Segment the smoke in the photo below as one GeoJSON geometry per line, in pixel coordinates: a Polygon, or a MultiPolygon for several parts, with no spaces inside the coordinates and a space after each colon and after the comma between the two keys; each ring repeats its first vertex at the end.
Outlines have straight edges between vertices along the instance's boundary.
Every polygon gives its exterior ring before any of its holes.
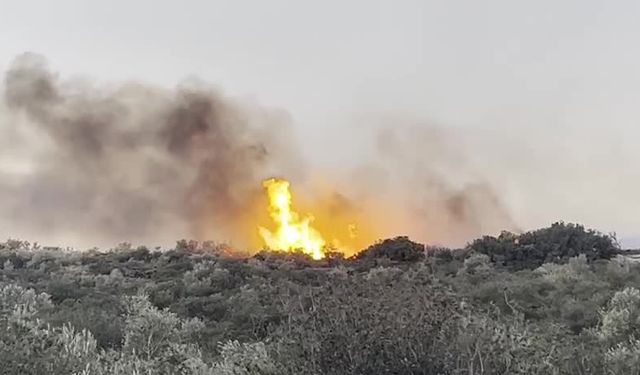
{"type": "Polygon", "coordinates": [[[350,174],[349,180],[356,182],[357,200],[384,212],[384,225],[378,224],[389,235],[403,234],[426,243],[450,246],[462,246],[468,241],[481,235],[498,233],[504,230],[519,231],[519,227],[512,217],[498,190],[487,177],[478,171],[473,162],[473,154],[466,141],[465,135],[446,127],[422,122],[414,123],[405,119],[382,117],[373,128],[378,128],[374,151],[369,157],[371,161],[362,165],[350,174]]]}
{"type": "Polygon", "coordinates": [[[516,227],[492,186],[474,171],[458,135],[441,127],[383,127],[374,143],[372,159],[355,170],[342,171],[344,179],[332,177],[320,185],[297,151],[292,136],[292,122],[287,114],[225,96],[210,86],[199,82],[187,82],[171,90],[135,83],[100,87],[86,82],[61,79],[49,69],[44,58],[33,54],[19,56],[5,74],[4,99],[0,113],[0,204],[4,207],[0,225],[8,235],[73,246],[103,246],[125,241],[149,244],[168,244],[180,237],[226,241],[239,247],[256,246],[256,222],[267,216],[261,181],[274,175],[294,179],[294,191],[302,192],[300,205],[317,218],[317,226],[330,237],[345,238],[352,251],[383,237],[406,234],[424,242],[459,245],[478,235],[516,227]],[[351,242],[355,228],[351,224],[357,221],[359,237],[351,242]]]}
{"type": "Polygon", "coordinates": [[[210,87],[198,83],[187,84],[170,91],[139,84],[126,84],[115,87],[93,87],[81,82],[63,81],[50,71],[42,57],[30,53],[17,58],[6,74],[4,98],[6,109],[1,133],[4,149],[11,148],[9,164],[16,164],[28,157],[30,164],[9,176],[4,176],[0,185],[0,201],[4,208],[5,228],[13,226],[17,233],[48,239],[65,234],[65,241],[102,244],[117,241],[154,241],[185,236],[192,238],[216,238],[227,241],[238,238],[236,231],[254,196],[259,193],[261,179],[267,176],[276,161],[282,169],[285,160],[298,160],[287,145],[286,128],[290,122],[286,114],[270,111],[226,98],[210,87]],[[15,154],[19,149],[25,153],[20,157],[15,154]]]}

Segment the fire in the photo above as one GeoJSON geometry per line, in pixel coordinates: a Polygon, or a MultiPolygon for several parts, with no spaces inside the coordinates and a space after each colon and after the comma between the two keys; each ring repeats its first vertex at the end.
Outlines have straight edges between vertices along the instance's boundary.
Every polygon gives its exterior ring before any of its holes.
{"type": "Polygon", "coordinates": [[[299,251],[309,255],[316,260],[324,258],[324,253],[326,242],[320,232],[310,225],[314,220],[313,216],[309,215],[302,217],[292,208],[292,196],[289,188],[290,184],[288,181],[280,179],[269,179],[263,182],[263,186],[266,188],[269,201],[269,213],[277,228],[273,231],[261,226],[258,227],[259,233],[268,248],[271,250],[290,252],[299,251]]]}

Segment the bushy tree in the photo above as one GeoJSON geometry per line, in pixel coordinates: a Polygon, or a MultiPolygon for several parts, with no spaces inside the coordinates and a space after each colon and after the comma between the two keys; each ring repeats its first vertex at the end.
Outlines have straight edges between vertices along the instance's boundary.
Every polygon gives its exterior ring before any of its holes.
{"type": "Polygon", "coordinates": [[[87,331],[78,332],[72,326],[53,327],[43,321],[38,317],[41,310],[51,307],[51,301],[47,295],[14,285],[0,285],[0,360],[2,364],[1,371],[8,374],[70,374],[80,371],[97,356],[96,339],[87,331]]]}
{"type": "Polygon", "coordinates": [[[582,225],[559,223],[555,223],[550,227],[517,235],[509,232],[504,232],[498,237],[486,236],[473,242],[468,246],[471,250],[488,255],[492,261],[502,266],[517,270],[522,269],[534,269],[545,263],[564,263],[569,259],[583,254],[589,262],[599,259],[609,259],[615,256],[620,250],[614,237],[602,234],[592,230],[586,230],[582,225]]]}
{"type": "Polygon", "coordinates": [[[484,254],[474,254],[469,257],[465,259],[462,267],[458,272],[458,276],[467,278],[469,282],[473,283],[481,281],[489,277],[494,273],[493,265],[490,260],[488,256],[484,254]]]}
{"type": "Polygon", "coordinates": [[[253,343],[246,343],[242,344],[237,341],[228,341],[220,346],[221,359],[213,365],[212,375],[273,375],[278,374],[276,365],[269,355],[265,344],[261,342],[253,343]]]}
{"type": "Polygon", "coordinates": [[[421,268],[406,273],[398,269],[378,268],[356,277],[344,278],[339,274],[327,285],[316,290],[294,291],[284,300],[285,322],[274,334],[274,349],[280,362],[289,374],[434,374],[441,373],[450,359],[445,350],[446,335],[456,320],[458,305],[449,290],[432,278],[427,269],[421,268]]]}
{"type": "Polygon", "coordinates": [[[412,262],[420,260],[425,257],[425,246],[412,241],[407,236],[401,236],[390,239],[386,239],[378,242],[357,254],[354,259],[363,260],[387,259],[392,261],[405,262],[412,262]]]}
{"type": "Polygon", "coordinates": [[[602,342],[602,346],[606,349],[604,357],[606,367],[612,374],[640,374],[640,291],[635,288],[626,288],[615,294],[605,309],[601,312],[602,318],[601,323],[596,333],[602,342]]]}

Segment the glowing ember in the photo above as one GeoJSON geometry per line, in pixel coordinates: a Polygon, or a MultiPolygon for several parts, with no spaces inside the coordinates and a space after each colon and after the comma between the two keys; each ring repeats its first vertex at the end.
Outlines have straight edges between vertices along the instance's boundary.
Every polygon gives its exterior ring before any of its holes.
{"type": "Polygon", "coordinates": [[[292,209],[292,197],[289,187],[290,185],[288,181],[279,179],[270,179],[263,182],[263,185],[267,190],[269,201],[269,212],[271,217],[276,224],[276,229],[272,231],[266,228],[260,226],[258,230],[267,247],[271,250],[290,252],[300,251],[311,256],[313,259],[320,259],[324,258],[324,250],[326,242],[318,230],[317,230],[310,225],[314,218],[309,215],[301,218],[299,214],[292,209]]]}

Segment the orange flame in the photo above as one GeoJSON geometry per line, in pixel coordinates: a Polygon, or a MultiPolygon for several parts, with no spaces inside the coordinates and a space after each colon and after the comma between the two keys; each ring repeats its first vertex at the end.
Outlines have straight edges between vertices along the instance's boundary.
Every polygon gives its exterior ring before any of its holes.
{"type": "Polygon", "coordinates": [[[292,209],[292,196],[289,189],[290,185],[288,181],[280,179],[269,179],[263,182],[263,186],[266,188],[269,201],[269,213],[272,219],[276,224],[276,229],[273,231],[259,225],[258,229],[259,233],[266,245],[268,249],[272,250],[288,252],[300,251],[308,255],[317,260],[325,257],[324,253],[326,242],[318,230],[310,225],[314,219],[310,214],[301,218],[299,214],[292,209]]]}

